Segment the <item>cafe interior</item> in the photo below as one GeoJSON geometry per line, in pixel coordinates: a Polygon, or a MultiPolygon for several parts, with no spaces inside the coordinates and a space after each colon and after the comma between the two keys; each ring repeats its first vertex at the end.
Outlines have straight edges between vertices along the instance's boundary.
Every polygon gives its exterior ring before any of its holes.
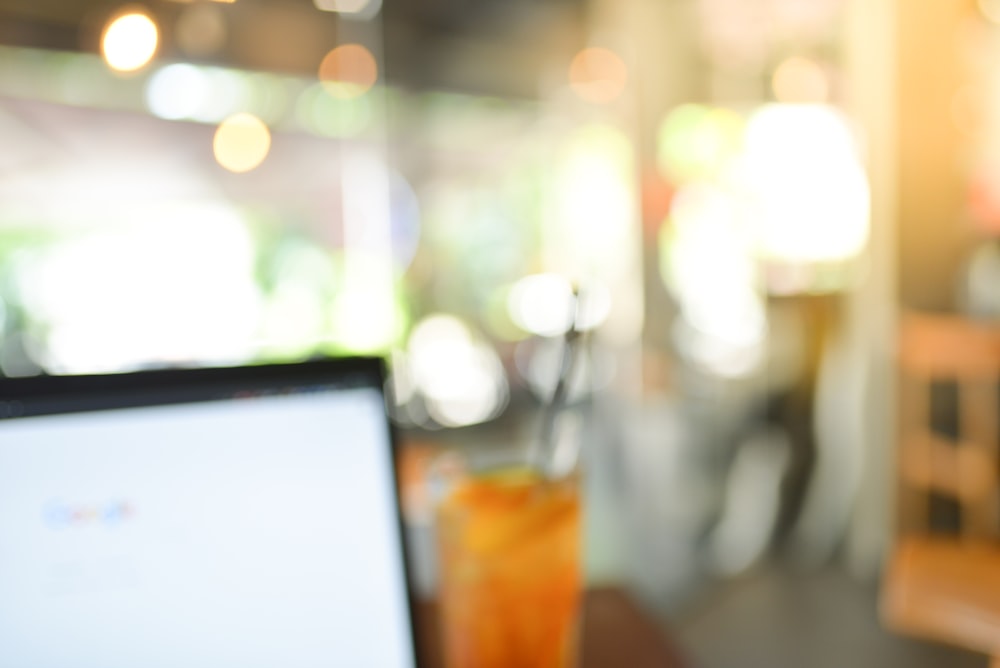
{"type": "Polygon", "coordinates": [[[579,456],[584,492],[583,562],[586,586],[620,591],[691,667],[1000,666],[1000,429],[1000,170],[1000,3],[996,0],[204,0],[1,0],[0,7],[0,376],[100,374],[177,366],[293,362],[320,356],[378,356],[389,366],[389,414],[399,434],[400,494],[415,589],[431,597],[439,580],[427,472],[441,450],[489,448],[557,437],[579,456]],[[580,354],[570,376],[563,372],[569,332],[580,354]],[[560,395],[558,435],[545,430],[554,395],[560,395]]]}

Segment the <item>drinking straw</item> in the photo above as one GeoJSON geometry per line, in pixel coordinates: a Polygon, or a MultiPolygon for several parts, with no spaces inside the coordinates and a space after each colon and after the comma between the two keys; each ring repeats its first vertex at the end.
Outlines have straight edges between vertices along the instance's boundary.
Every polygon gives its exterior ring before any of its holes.
{"type": "MultiPolygon", "coordinates": [[[[570,384],[582,347],[581,343],[584,331],[579,328],[579,318],[580,302],[578,290],[574,288],[572,296],[572,322],[563,336],[557,381],[552,395],[542,410],[540,435],[537,443],[535,460],[539,470],[546,478],[555,478],[554,462],[557,449],[557,431],[558,419],[564,408],[568,397],[570,384]]],[[[578,442],[575,447],[579,447],[578,442]]]]}

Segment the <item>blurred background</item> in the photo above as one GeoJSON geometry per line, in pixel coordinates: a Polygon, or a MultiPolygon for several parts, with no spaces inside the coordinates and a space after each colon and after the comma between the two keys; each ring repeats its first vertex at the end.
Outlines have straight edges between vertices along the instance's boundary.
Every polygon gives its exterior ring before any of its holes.
{"type": "Polygon", "coordinates": [[[994,0],[406,0],[155,0],[133,5],[101,0],[1,0],[0,5],[0,373],[7,376],[106,372],[163,366],[300,360],[317,355],[376,354],[391,360],[392,416],[415,456],[405,462],[407,511],[421,588],[434,587],[419,459],[442,447],[530,441],[556,381],[562,338],[573,322],[588,332],[586,354],[571,389],[566,437],[582,441],[587,475],[587,579],[628,586],[702,666],[985,665],[982,658],[888,633],[878,620],[877,593],[883,561],[893,539],[896,322],[901,309],[941,310],[984,319],[1000,314],[1000,183],[993,168],[1000,158],[1000,4],[994,0]]]}

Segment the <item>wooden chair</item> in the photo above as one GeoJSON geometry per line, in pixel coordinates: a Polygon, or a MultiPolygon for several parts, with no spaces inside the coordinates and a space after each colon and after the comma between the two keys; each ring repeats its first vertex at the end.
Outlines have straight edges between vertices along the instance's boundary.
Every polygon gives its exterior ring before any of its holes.
{"type": "Polygon", "coordinates": [[[899,386],[899,426],[897,510],[897,539],[884,575],[881,603],[883,620],[889,627],[900,632],[954,644],[987,654],[994,668],[1000,668],[1000,458],[998,454],[1000,395],[1000,327],[953,316],[905,313],[901,320],[898,352],[899,386]],[[951,520],[943,523],[931,511],[943,503],[952,507],[951,520]]]}

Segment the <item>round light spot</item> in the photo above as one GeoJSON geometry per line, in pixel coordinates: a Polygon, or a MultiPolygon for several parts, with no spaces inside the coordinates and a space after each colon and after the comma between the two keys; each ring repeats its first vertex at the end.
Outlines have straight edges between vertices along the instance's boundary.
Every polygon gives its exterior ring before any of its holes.
{"type": "Polygon", "coordinates": [[[147,106],[154,115],[169,120],[193,118],[211,92],[210,83],[205,73],[200,69],[192,65],[181,63],[175,63],[162,68],[150,77],[146,91],[147,106]]]}
{"type": "Polygon", "coordinates": [[[573,324],[576,301],[571,283],[565,278],[556,274],[535,274],[521,279],[513,285],[508,297],[508,306],[511,318],[520,327],[526,331],[543,336],[557,336],[566,332],[573,324]]]}
{"type": "Polygon", "coordinates": [[[579,52],[571,62],[569,72],[570,86],[577,96],[586,101],[597,104],[607,104],[618,98],[624,91],[628,75],[627,66],[620,56],[610,50],[602,48],[588,48],[579,52]]]}
{"type": "Polygon", "coordinates": [[[115,17],[106,27],[101,40],[102,53],[107,64],[113,69],[125,72],[137,70],[150,62],[156,51],[159,39],[157,26],[149,16],[141,12],[128,12],[115,17]]]}
{"type": "Polygon", "coordinates": [[[820,65],[810,60],[800,57],[791,57],[781,63],[776,69],[772,78],[772,87],[775,97],[779,102],[790,103],[825,103],[829,97],[829,85],[826,74],[820,65]]]}
{"type": "Polygon", "coordinates": [[[408,371],[417,390],[423,395],[429,415],[441,425],[451,427],[465,426],[485,422],[499,415],[507,403],[509,391],[502,364],[495,350],[481,339],[462,321],[452,315],[436,314],[427,317],[416,325],[408,341],[408,371]]]}
{"type": "Polygon", "coordinates": [[[359,44],[345,44],[332,49],[323,59],[320,65],[318,75],[325,90],[333,97],[347,99],[358,97],[364,94],[373,87],[378,78],[378,66],[374,56],[367,48],[359,44]]]}
{"type": "Polygon", "coordinates": [[[213,143],[214,154],[217,162],[227,170],[238,173],[247,172],[259,166],[266,157],[270,149],[271,137],[267,126],[257,117],[247,113],[238,113],[224,120],[217,128],[213,143]]]}

